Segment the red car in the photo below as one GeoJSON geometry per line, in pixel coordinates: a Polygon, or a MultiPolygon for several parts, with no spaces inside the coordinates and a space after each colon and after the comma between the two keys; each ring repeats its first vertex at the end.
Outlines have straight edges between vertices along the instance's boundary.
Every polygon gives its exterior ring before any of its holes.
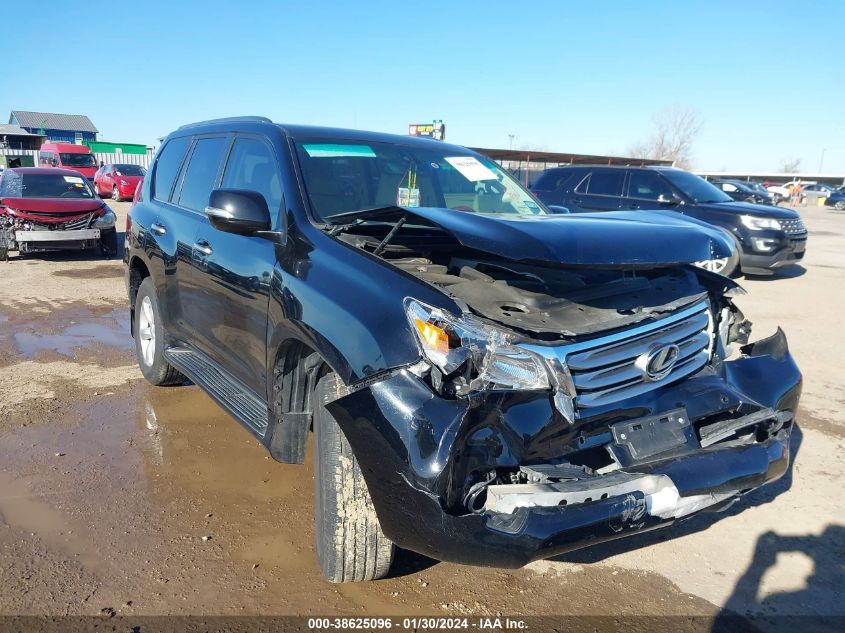
{"type": "Polygon", "coordinates": [[[9,168],[0,175],[0,259],[6,259],[9,250],[18,250],[21,254],[53,250],[98,248],[103,255],[110,257],[117,253],[117,244],[114,213],[95,193],[91,185],[79,171],[55,168],[9,168]]]}
{"type": "Polygon", "coordinates": [[[94,186],[97,193],[102,197],[110,196],[114,201],[129,200],[133,198],[138,185],[146,174],[144,167],[132,164],[108,164],[101,167],[94,176],[94,186]]]}

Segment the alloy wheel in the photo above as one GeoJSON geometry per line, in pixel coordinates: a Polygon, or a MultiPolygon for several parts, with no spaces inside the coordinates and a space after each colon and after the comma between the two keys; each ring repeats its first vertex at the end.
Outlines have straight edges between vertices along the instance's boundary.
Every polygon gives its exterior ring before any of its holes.
{"type": "Polygon", "coordinates": [[[112,193],[112,199],[115,201],[119,201],[119,191],[117,186],[116,184],[113,188],[112,193]]]}
{"type": "Polygon", "coordinates": [[[141,350],[142,360],[146,366],[152,366],[154,360],[155,350],[155,318],[151,301],[149,297],[143,297],[140,308],[138,333],[141,350]]]}
{"type": "Polygon", "coordinates": [[[695,265],[705,270],[716,273],[722,273],[725,269],[728,263],[729,258],[720,258],[709,260],[696,262],[695,265]]]}

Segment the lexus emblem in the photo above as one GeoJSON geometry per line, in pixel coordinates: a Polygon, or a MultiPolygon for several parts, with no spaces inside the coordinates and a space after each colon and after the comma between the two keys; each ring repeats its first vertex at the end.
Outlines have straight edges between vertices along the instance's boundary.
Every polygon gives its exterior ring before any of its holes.
{"type": "Polygon", "coordinates": [[[638,356],[635,362],[635,366],[641,371],[645,380],[651,382],[658,381],[668,376],[678,359],[680,354],[680,349],[678,345],[674,344],[656,344],[648,351],[638,356]]]}

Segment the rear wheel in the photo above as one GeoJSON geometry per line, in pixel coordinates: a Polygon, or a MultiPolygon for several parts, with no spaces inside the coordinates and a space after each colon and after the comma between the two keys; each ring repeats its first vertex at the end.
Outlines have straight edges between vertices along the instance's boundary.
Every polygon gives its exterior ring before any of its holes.
{"type": "Polygon", "coordinates": [[[384,577],[388,572],[392,561],[394,546],[382,532],[360,467],[348,441],[334,419],[325,407],[325,403],[336,396],[340,383],[334,374],[328,374],[318,382],[314,399],[313,420],[315,439],[315,530],[317,559],[324,577],[333,583],[373,580],[384,577]]]}
{"type": "Polygon", "coordinates": [[[141,371],[147,381],[154,385],[171,385],[183,383],[186,378],[165,360],[164,353],[164,345],[166,334],[161,318],[154,284],[151,277],[146,277],[141,284],[136,295],[134,332],[136,344],[136,353],[141,371]]]}

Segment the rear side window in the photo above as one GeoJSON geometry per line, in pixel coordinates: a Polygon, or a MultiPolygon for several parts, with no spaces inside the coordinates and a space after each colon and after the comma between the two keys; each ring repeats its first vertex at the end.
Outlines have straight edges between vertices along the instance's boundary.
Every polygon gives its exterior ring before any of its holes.
{"type": "Polygon", "coordinates": [[[622,194],[622,190],[624,178],[624,170],[595,170],[590,173],[588,177],[581,181],[576,189],[577,193],[593,195],[614,196],[619,198],[622,194]]]}
{"type": "Polygon", "coordinates": [[[270,149],[266,144],[256,139],[244,138],[238,138],[235,142],[226,165],[222,186],[226,188],[241,189],[255,191],[263,195],[272,214],[277,212],[281,204],[282,192],[278,167],[270,149]]]}
{"type": "Polygon", "coordinates": [[[670,198],[673,194],[671,187],[657,173],[650,171],[632,171],[631,174],[628,187],[628,197],[652,200],[656,200],[662,195],[670,198]]]}
{"type": "Polygon", "coordinates": [[[229,142],[226,137],[200,138],[195,145],[185,175],[177,204],[196,211],[203,211],[207,205],[229,142]]]}
{"type": "Polygon", "coordinates": [[[190,137],[184,137],[170,140],[163,148],[156,162],[153,186],[155,199],[163,201],[167,201],[169,197],[176,175],[186,150],[190,141],[190,137]]]}

